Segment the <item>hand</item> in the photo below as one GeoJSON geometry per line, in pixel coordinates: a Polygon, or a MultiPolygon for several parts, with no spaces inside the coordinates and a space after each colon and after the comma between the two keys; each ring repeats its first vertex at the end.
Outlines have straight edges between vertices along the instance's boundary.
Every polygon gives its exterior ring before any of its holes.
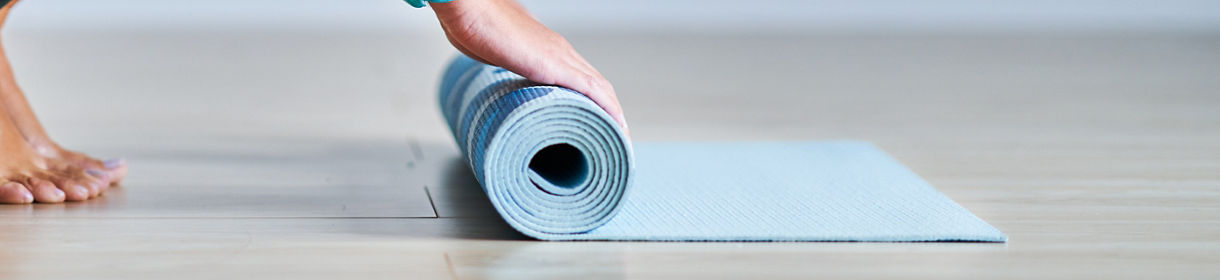
{"type": "Polygon", "coordinates": [[[609,113],[626,133],[628,129],[622,110],[612,85],[560,35],[540,23],[518,3],[512,0],[459,0],[446,3],[435,3],[431,4],[450,43],[467,56],[484,63],[499,66],[539,83],[558,85],[583,93],[609,113]]]}

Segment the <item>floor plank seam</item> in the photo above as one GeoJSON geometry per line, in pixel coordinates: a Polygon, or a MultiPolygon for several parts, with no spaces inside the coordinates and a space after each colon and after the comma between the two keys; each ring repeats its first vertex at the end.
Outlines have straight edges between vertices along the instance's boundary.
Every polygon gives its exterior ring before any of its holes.
{"type": "Polygon", "coordinates": [[[438,210],[430,192],[430,190],[426,184],[423,188],[424,188],[425,194],[428,199],[429,205],[431,206],[434,216],[433,218],[440,218],[438,210]]]}
{"type": "Polygon", "coordinates": [[[460,279],[457,274],[455,269],[454,268],[451,258],[447,252],[443,253],[443,254],[448,270],[449,273],[452,279],[456,279],[454,280],[460,279]]]}

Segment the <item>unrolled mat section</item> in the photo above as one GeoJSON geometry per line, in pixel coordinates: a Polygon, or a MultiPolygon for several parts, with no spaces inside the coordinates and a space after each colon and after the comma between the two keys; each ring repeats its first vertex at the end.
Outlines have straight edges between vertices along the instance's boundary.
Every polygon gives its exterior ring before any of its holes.
{"type": "Polygon", "coordinates": [[[1002,233],[946,197],[900,163],[870,143],[849,141],[724,143],[641,143],[634,146],[605,111],[585,96],[568,89],[531,82],[514,73],[460,56],[445,71],[440,90],[440,106],[457,144],[497,212],[515,229],[531,237],[548,240],[776,241],[969,241],[1002,242],[1008,239],[1002,233]]]}

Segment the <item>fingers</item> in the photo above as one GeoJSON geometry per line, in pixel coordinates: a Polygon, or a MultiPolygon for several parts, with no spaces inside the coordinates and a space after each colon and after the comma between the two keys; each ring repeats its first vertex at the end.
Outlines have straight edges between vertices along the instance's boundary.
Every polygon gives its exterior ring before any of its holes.
{"type": "Polygon", "coordinates": [[[597,104],[608,114],[612,117],[625,133],[629,135],[629,129],[621,105],[611,84],[594,69],[585,62],[578,55],[574,58],[567,59],[561,67],[547,67],[545,71],[550,71],[558,73],[543,73],[542,76],[554,77],[554,84],[569,88],[584,94],[597,104]]]}
{"type": "Polygon", "coordinates": [[[586,95],[612,117],[625,133],[630,133],[620,104],[612,85],[560,35],[538,22],[524,8],[514,1],[456,1],[432,6],[450,43],[461,52],[480,62],[503,67],[535,82],[558,85],[572,89],[586,95]]]}
{"type": "Polygon", "coordinates": [[[625,133],[629,135],[629,128],[620,103],[613,87],[604,77],[573,50],[569,50],[569,54],[562,59],[544,58],[544,63],[526,64],[526,68],[533,67],[537,69],[510,70],[519,73],[525,73],[527,79],[543,83],[554,84],[574,90],[587,96],[609,114],[625,133]]]}

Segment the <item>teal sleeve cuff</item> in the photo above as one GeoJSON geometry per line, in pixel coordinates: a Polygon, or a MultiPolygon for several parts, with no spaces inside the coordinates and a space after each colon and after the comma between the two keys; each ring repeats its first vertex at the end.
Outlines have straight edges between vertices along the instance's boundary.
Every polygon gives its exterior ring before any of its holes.
{"type": "Polygon", "coordinates": [[[442,3],[453,1],[451,0],[404,0],[412,6],[417,8],[421,8],[426,6],[425,2],[429,2],[442,3]]]}

